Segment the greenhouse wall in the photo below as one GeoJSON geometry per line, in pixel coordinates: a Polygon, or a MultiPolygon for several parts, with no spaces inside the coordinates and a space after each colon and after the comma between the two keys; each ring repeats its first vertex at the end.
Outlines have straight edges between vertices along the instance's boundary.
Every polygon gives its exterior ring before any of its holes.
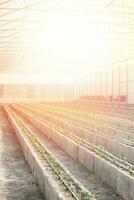
{"type": "Polygon", "coordinates": [[[110,66],[106,66],[98,68],[93,68],[92,70],[85,72],[79,73],[79,78],[77,84],[77,91],[79,92],[79,96],[81,99],[98,100],[103,101],[107,101],[130,104],[134,104],[134,60],[130,60],[132,61],[123,62],[125,63],[114,64],[110,66]]]}

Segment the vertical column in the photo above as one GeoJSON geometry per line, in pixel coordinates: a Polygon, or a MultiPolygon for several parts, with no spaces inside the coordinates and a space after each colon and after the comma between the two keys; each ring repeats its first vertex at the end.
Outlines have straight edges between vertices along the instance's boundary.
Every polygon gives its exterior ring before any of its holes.
{"type": "Polygon", "coordinates": [[[59,85],[58,94],[58,100],[60,103],[61,98],[60,100],[60,87],[59,85]]]}
{"type": "Polygon", "coordinates": [[[90,69],[89,76],[89,97],[91,100],[92,92],[92,80],[91,76],[92,76],[91,70],[90,69]]]}
{"type": "Polygon", "coordinates": [[[66,96],[67,98],[66,93],[66,85],[64,88],[64,93],[65,91],[64,96],[64,102],[67,103],[67,101],[66,96]]]}
{"type": "Polygon", "coordinates": [[[76,100],[80,99],[79,98],[79,73],[77,73],[76,82],[76,92],[77,96],[76,100]]]}
{"type": "Polygon", "coordinates": [[[97,82],[96,75],[96,70],[95,68],[94,75],[94,93],[95,99],[94,97],[95,103],[96,105],[96,101],[97,91],[97,85],[96,80],[97,82]]]}
{"type": "Polygon", "coordinates": [[[70,90],[71,88],[71,101],[74,101],[75,97],[75,86],[74,73],[73,75],[71,87],[70,90]]]}
{"type": "Polygon", "coordinates": [[[112,86],[112,90],[111,94],[112,98],[112,105],[113,107],[113,102],[114,104],[113,99],[114,94],[113,91],[113,65],[112,68],[112,84],[111,82],[112,86]]]}
{"type": "Polygon", "coordinates": [[[79,99],[80,101],[81,91],[81,75],[79,71],[79,99]]]}
{"type": "Polygon", "coordinates": [[[118,93],[119,99],[119,108],[120,106],[120,64],[119,67],[119,95],[118,93]]]}
{"type": "Polygon", "coordinates": [[[105,104],[107,107],[107,65],[105,68],[105,104]]]}
{"type": "Polygon", "coordinates": [[[89,92],[88,91],[89,79],[88,80],[89,76],[88,78],[88,72],[86,72],[86,95],[88,98],[89,92]]]}
{"type": "Polygon", "coordinates": [[[82,96],[86,95],[85,94],[85,72],[83,72],[82,75],[82,85],[83,83],[82,96]]]}
{"type": "Polygon", "coordinates": [[[102,91],[101,93],[102,87],[102,79],[101,75],[102,73],[102,69],[100,69],[99,72],[99,80],[100,78],[99,85],[99,96],[100,96],[99,100],[101,105],[102,105],[102,91]]]}
{"type": "Polygon", "coordinates": [[[127,107],[128,105],[128,60],[126,66],[127,67],[126,70],[126,96],[127,100],[126,98],[127,107]]]}
{"type": "Polygon", "coordinates": [[[88,73],[88,101],[90,102],[91,91],[91,87],[90,84],[91,86],[91,81],[90,77],[91,75],[89,70],[88,73]]]}

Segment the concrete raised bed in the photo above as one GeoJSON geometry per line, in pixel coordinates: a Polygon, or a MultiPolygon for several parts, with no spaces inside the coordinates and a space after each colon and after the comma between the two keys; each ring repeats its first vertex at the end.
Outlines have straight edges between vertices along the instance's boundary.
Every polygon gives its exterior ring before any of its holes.
{"type": "Polygon", "coordinates": [[[27,160],[38,183],[44,195],[47,200],[53,200],[51,199],[58,200],[66,200],[66,199],[65,195],[64,197],[61,190],[59,186],[53,178],[51,173],[48,172],[45,168],[41,159],[39,155],[35,150],[28,139],[21,131],[21,130],[13,118],[7,110],[5,109],[8,119],[13,128],[18,139],[20,143],[24,154],[26,159],[27,160]]]}
{"type": "Polygon", "coordinates": [[[28,120],[35,126],[40,129],[41,132],[54,141],[58,145],[75,159],[78,160],[86,167],[96,175],[106,182],[126,200],[134,200],[134,177],[131,176],[125,172],[121,170],[112,164],[103,159],[99,157],[94,153],[81,146],[74,142],[70,139],[63,135],[53,129],[51,129],[41,122],[31,115],[19,109],[19,113],[22,115],[28,120]]]}
{"type": "MultiPolygon", "coordinates": [[[[77,126],[70,123],[64,120],[59,117],[56,117],[58,118],[52,116],[51,118],[53,119],[57,122],[66,127],[71,131],[73,132],[78,136],[86,140],[86,141],[93,142],[95,144],[102,146],[108,151],[113,154],[119,157],[132,164],[134,164],[134,148],[125,144],[122,143],[113,139],[110,139],[105,136],[104,136],[97,134],[93,133],[90,131],[81,127],[77,127],[77,126]]],[[[48,117],[50,116],[46,113],[44,116],[48,116],[48,117]]],[[[43,113],[41,113],[42,115],[43,116],[43,113]]]]}

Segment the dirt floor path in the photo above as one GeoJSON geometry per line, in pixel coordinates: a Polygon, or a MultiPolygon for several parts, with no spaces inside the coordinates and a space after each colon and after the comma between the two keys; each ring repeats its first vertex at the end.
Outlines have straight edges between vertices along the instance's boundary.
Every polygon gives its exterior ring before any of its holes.
{"type": "Polygon", "coordinates": [[[21,148],[16,137],[15,136],[8,122],[5,117],[3,112],[1,108],[0,109],[0,200],[44,200],[43,194],[41,192],[39,187],[31,173],[31,171],[26,161],[25,160],[21,150],[21,148]]]}

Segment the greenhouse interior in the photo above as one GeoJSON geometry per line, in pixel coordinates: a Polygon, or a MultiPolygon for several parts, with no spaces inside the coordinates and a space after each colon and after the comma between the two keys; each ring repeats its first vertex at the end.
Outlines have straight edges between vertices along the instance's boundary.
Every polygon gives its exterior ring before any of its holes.
{"type": "Polygon", "coordinates": [[[0,7],[0,200],[134,200],[134,4],[133,0],[96,0],[92,1],[86,0],[0,0],[0,7]]]}

